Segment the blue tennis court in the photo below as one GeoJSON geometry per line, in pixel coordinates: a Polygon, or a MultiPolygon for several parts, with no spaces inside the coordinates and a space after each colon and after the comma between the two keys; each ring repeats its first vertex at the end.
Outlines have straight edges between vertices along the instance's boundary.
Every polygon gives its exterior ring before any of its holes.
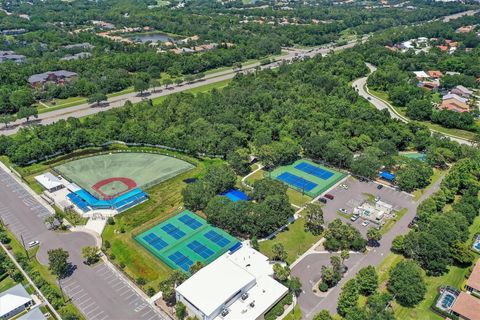
{"type": "Polygon", "coordinates": [[[205,235],[206,238],[213,242],[221,247],[225,247],[226,245],[230,243],[230,241],[224,237],[213,230],[209,230],[205,235]]]}
{"type": "Polygon", "coordinates": [[[235,202],[241,201],[245,201],[249,200],[247,195],[243,192],[237,189],[232,189],[222,194],[224,195],[232,201],[235,202]]]}
{"type": "Polygon", "coordinates": [[[178,220],[192,229],[195,230],[204,225],[197,220],[193,218],[186,214],[182,216],[178,219],[178,220]]]}
{"type": "Polygon", "coordinates": [[[315,166],[310,164],[306,162],[301,162],[294,167],[299,170],[325,180],[329,179],[330,178],[335,174],[331,172],[315,166]]]}
{"type": "Polygon", "coordinates": [[[288,172],[285,172],[276,177],[280,180],[286,183],[306,191],[308,192],[317,187],[317,184],[303,178],[297,176],[288,172]]]}
{"type": "Polygon", "coordinates": [[[177,265],[181,267],[184,271],[189,272],[190,267],[193,263],[189,258],[178,251],[175,252],[175,253],[169,256],[169,259],[175,263],[177,265]]]}
{"type": "Polygon", "coordinates": [[[207,259],[212,255],[215,253],[207,247],[198,242],[198,241],[195,240],[193,241],[187,245],[190,249],[201,256],[202,258],[207,259]]]}
{"type": "Polygon", "coordinates": [[[178,228],[169,223],[162,227],[162,231],[163,230],[167,233],[173,237],[178,240],[184,236],[185,236],[185,233],[178,228]]]}
{"type": "Polygon", "coordinates": [[[157,250],[160,250],[166,247],[168,244],[163,240],[153,233],[151,233],[146,236],[142,238],[151,245],[157,250]]]}

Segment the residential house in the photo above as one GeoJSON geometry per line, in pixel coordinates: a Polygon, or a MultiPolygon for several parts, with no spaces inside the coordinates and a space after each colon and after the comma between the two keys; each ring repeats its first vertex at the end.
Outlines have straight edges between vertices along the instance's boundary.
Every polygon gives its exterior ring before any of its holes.
{"type": "Polygon", "coordinates": [[[473,269],[465,285],[465,290],[470,293],[474,293],[480,295],[480,260],[478,260],[473,269]]]}
{"type": "Polygon", "coordinates": [[[78,76],[77,73],[69,71],[63,70],[57,71],[49,71],[39,74],[35,74],[29,77],[28,81],[32,87],[36,87],[44,84],[50,82],[58,84],[62,84],[66,82],[70,81],[78,76]]]}
{"type": "Polygon", "coordinates": [[[443,52],[447,52],[449,51],[449,47],[444,45],[438,45],[437,48],[441,49],[439,50],[443,52]]]}
{"type": "Polygon", "coordinates": [[[60,61],[66,61],[82,59],[90,58],[93,55],[89,52],[82,52],[72,55],[68,55],[60,59],[60,61]]]}
{"type": "Polygon", "coordinates": [[[451,92],[452,93],[453,93],[468,99],[473,93],[472,91],[465,87],[461,85],[458,85],[452,89],[451,92]]]}
{"type": "Polygon", "coordinates": [[[468,99],[462,97],[454,93],[448,93],[442,97],[442,100],[456,99],[456,100],[461,102],[464,103],[468,103],[468,99]]]}
{"type": "Polygon", "coordinates": [[[30,295],[21,284],[17,284],[17,285],[11,288],[0,293],[0,319],[4,320],[9,319],[13,317],[26,309],[34,304],[32,297],[30,295]]]}
{"type": "Polygon", "coordinates": [[[21,28],[19,29],[9,29],[3,30],[0,32],[4,35],[17,35],[22,34],[26,32],[26,29],[21,28]]]}
{"type": "Polygon", "coordinates": [[[451,313],[459,317],[459,319],[472,320],[480,320],[480,299],[476,298],[469,294],[464,292],[460,292],[460,293],[451,309],[451,313]]]}
{"type": "Polygon", "coordinates": [[[427,72],[430,78],[434,79],[438,79],[442,77],[443,75],[441,71],[437,70],[431,70],[427,71],[427,72]]]}
{"type": "Polygon", "coordinates": [[[83,43],[82,43],[67,45],[63,46],[64,49],[76,49],[91,50],[95,48],[95,46],[90,44],[91,43],[85,42],[83,43]]]}
{"type": "Polygon", "coordinates": [[[459,112],[467,112],[471,111],[469,105],[454,98],[450,98],[450,99],[443,100],[440,106],[438,107],[442,110],[449,110],[459,112]]]}
{"type": "Polygon", "coordinates": [[[471,32],[474,28],[476,26],[472,25],[467,25],[469,26],[465,26],[459,27],[456,31],[456,33],[467,33],[471,32]]]}
{"type": "Polygon", "coordinates": [[[429,76],[426,72],[422,71],[413,71],[413,72],[415,75],[417,79],[421,81],[426,79],[430,77],[429,76]]]}
{"type": "Polygon", "coordinates": [[[418,86],[425,89],[432,91],[437,89],[440,85],[439,81],[437,80],[433,80],[435,81],[425,81],[419,82],[418,86]]]}
{"type": "Polygon", "coordinates": [[[21,63],[25,62],[26,57],[25,56],[16,54],[14,51],[0,51],[0,63],[7,61],[12,61],[17,63],[21,63]]]}

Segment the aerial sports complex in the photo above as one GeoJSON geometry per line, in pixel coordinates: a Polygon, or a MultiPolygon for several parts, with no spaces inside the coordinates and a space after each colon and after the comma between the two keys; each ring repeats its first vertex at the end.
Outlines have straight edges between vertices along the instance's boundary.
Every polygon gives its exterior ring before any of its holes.
{"type": "Polygon", "coordinates": [[[68,191],[67,198],[79,209],[84,213],[94,210],[113,210],[121,212],[148,199],[147,195],[143,190],[177,175],[192,169],[194,165],[176,158],[153,153],[137,153],[124,152],[99,155],[79,159],[54,167],[55,172],[69,182],[63,184],[68,191]]]}
{"type": "Polygon", "coordinates": [[[274,178],[283,182],[293,189],[314,198],[320,195],[346,176],[345,174],[327,167],[320,165],[308,160],[301,159],[288,166],[282,166],[277,168],[270,173],[270,177],[274,178]]]}
{"type": "Polygon", "coordinates": [[[203,262],[205,266],[226,252],[233,252],[241,247],[241,243],[235,238],[221,229],[212,226],[199,216],[187,210],[135,236],[135,240],[156,257],[173,269],[179,269],[185,272],[189,272],[191,265],[197,261],[203,262]]]}

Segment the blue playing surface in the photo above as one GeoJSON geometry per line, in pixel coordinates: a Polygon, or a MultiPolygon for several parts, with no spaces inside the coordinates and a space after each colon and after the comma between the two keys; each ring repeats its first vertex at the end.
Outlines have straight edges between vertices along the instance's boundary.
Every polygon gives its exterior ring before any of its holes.
{"type": "Polygon", "coordinates": [[[192,229],[195,230],[204,225],[197,220],[185,214],[179,218],[179,222],[180,221],[192,229]]]}
{"type": "Polygon", "coordinates": [[[299,164],[294,167],[299,170],[307,173],[322,179],[326,180],[330,178],[335,174],[331,172],[315,166],[305,162],[303,162],[299,164]]]}
{"type": "Polygon", "coordinates": [[[149,233],[149,234],[142,238],[146,241],[151,245],[157,250],[160,250],[166,247],[168,244],[163,240],[153,233],[149,233]]]}
{"type": "Polygon", "coordinates": [[[221,235],[216,232],[212,230],[209,230],[204,236],[208,239],[221,247],[225,247],[226,245],[230,243],[230,241],[221,235]]]}
{"type": "Polygon", "coordinates": [[[178,251],[175,252],[175,253],[169,256],[169,259],[182,268],[184,271],[189,272],[190,267],[193,263],[190,259],[178,251]]]}
{"type": "Polygon", "coordinates": [[[235,202],[240,201],[244,201],[248,200],[248,196],[244,193],[241,191],[236,189],[233,189],[223,194],[232,201],[235,202]]]}
{"type": "Polygon", "coordinates": [[[185,236],[185,233],[171,224],[170,223],[162,227],[162,231],[163,230],[171,236],[178,240],[184,236],[185,236]]]}
{"type": "Polygon", "coordinates": [[[299,188],[308,192],[317,187],[317,184],[303,178],[297,176],[288,172],[285,172],[281,174],[276,178],[282,181],[295,187],[299,188]]]}
{"type": "Polygon", "coordinates": [[[198,242],[198,241],[195,240],[193,241],[187,245],[190,249],[201,256],[202,258],[207,259],[212,255],[215,253],[212,250],[198,242]]]}

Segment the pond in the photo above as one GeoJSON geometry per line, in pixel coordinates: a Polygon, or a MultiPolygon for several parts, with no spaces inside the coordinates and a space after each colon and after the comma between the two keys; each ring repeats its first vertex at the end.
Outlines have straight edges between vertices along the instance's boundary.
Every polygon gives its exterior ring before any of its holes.
{"type": "Polygon", "coordinates": [[[150,33],[146,34],[140,34],[134,35],[130,37],[132,40],[137,41],[144,43],[149,42],[175,42],[175,39],[168,35],[163,33],[150,33]]]}

